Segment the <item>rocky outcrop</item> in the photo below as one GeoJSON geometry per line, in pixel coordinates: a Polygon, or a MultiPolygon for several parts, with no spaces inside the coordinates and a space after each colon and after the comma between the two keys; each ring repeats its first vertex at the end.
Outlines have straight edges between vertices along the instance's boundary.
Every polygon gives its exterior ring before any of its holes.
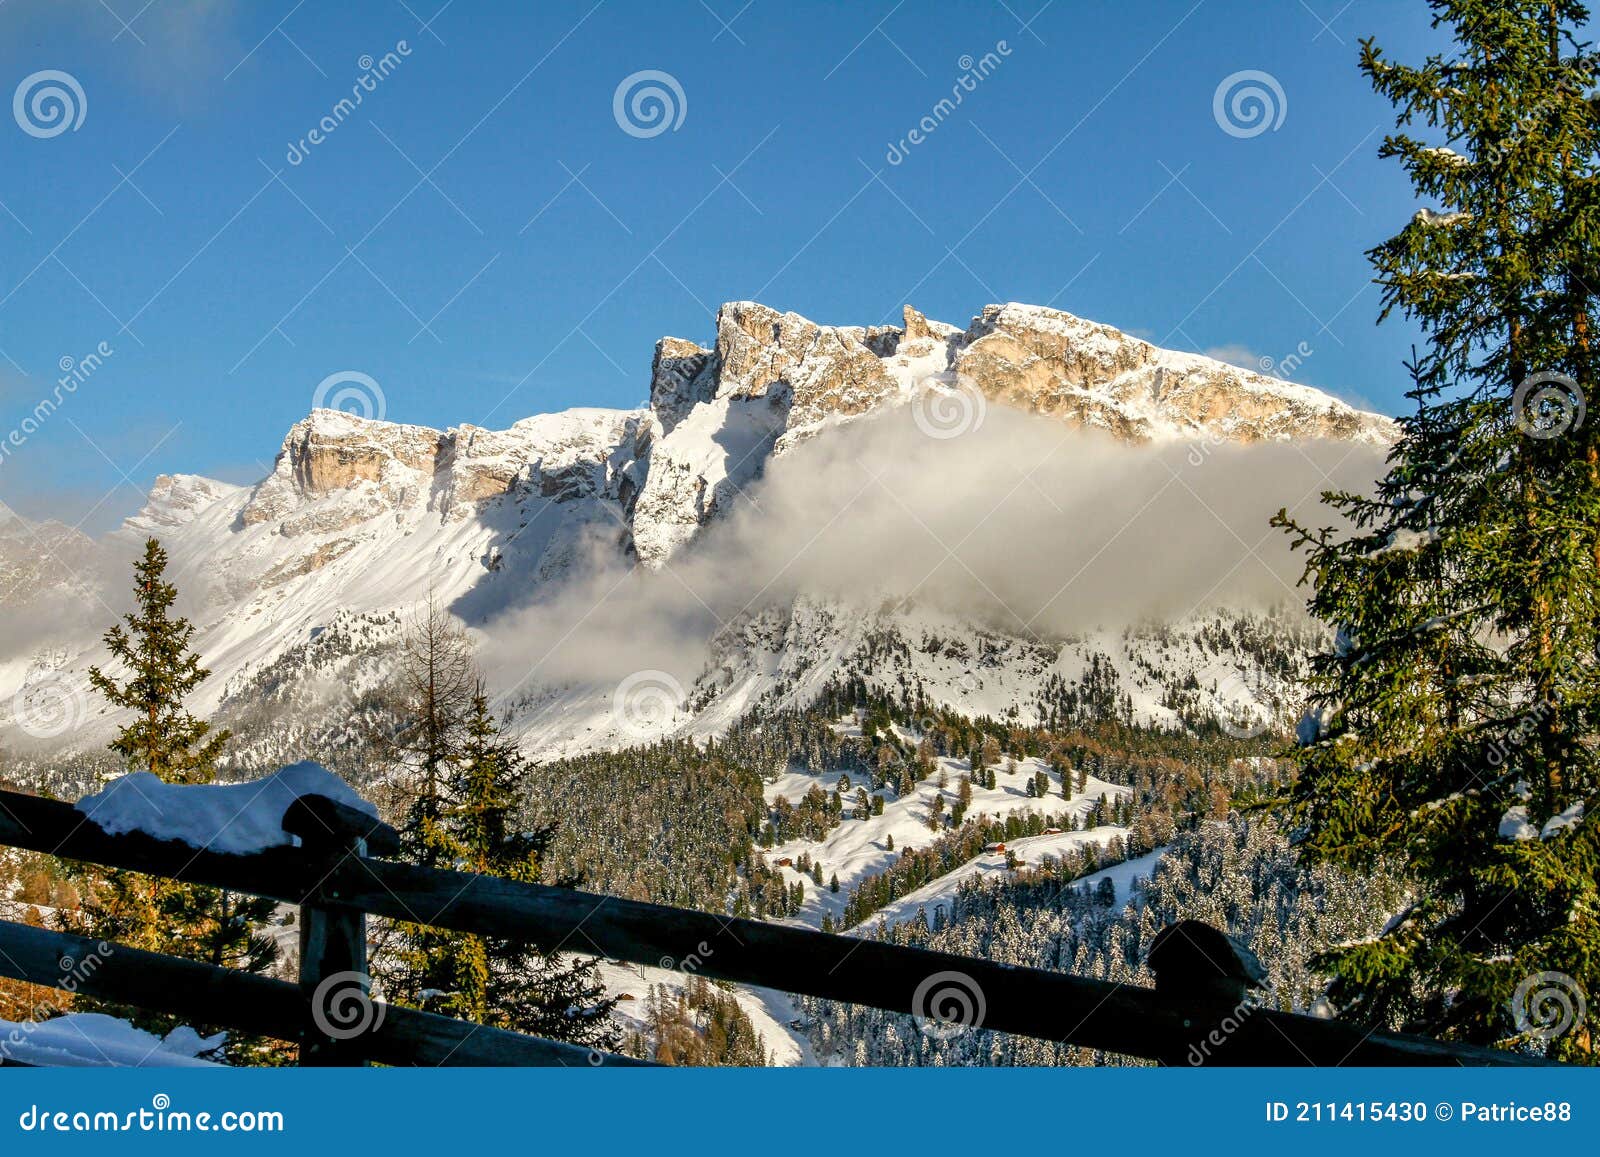
{"type": "Polygon", "coordinates": [[[337,411],[318,410],[294,426],[285,439],[272,474],[254,489],[239,518],[242,527],[273,521],[281,534],[330,533],[406,507],[420,507],[450,519],[468,517],[488,501],[519,489],[558,500],[594,495],[622,482],[610,473],[641,454],[652,430],[645,412],[578,409],[521,420],[506,431],[465,425],[444,431],[367,419],[337,411]]]}
{"type": "Polygon", "coordinates": [[[718,396],[769,397],[788,403],[790,426],[809,426],[834,415],[848,417],[870,411],[901,392],[879,353],[868,343],[885,335],[858,327],[821,326],[791,312],[783,314],[752,301],[724,304],[718,315],[716,349],[718,396]]]}
{"type": "Polygon", "coordinates": [[[1107,326],[1041,307],[1010,304],[986,306],[955,345],[951,368],[974,384],[991,401],[1108,432],[1126,441],[1142,442],[1175,439],[1219,439],[1244,442],[1330,438],[1380,443],[1392,440],[1396,429],[1389,419],[1359,411],[1322,392],[1200,356],[1162,349],[1107,326]]]}
{"type": "Polygon", "coordinates": [[[699,403],[711,400],[715,396],[717,381],[715,370],[716,356],[714,352],[684,339],[665,337],[657,342],[651,373],[650,407],[664,431],[668,432],[699,403]]]}
{"type": "Polygon", "coordinates": [[[163,474],[157,476],[148,493],[143,509],[125,523],[131,529],[156,534],[187,524],[197,514],[219,501],[237,495],[242,488],[202,476],[185,474],[163,474]]]}
{"type": "Polygon", "coordinates": [[[1166,350],[1117,330],[1061,311],[1012,303],[985,306],[965,330],[929,319],[906,304],[900,326],[826,326],[752,302],[731,302],[718,310],[714,348],[671,337],[658,342],[652,370],[652,410],[662,434],[653,447],[632,530],[641,561],[660,566],[760,474],[767,458],[832,425],[908,402],[933,382],[980,393],[983,400],[1137,443],[1170,440],[1258,441],[1330,438],[1375,443],[1391,441],[1396,429],[1386,417],[1361,412],[1322,392],[1199,356],[1166,350]]]}
{"type": "Polygon", "coordinates": [[[373,421],[342,412],[317,409],[290,429],[278,454],[272,474],[257,487],[239,517],[243,526],[278,520],[284,533],[339,529],[370,517],[377,511],[415,502],[426,490],[440,452],[441,434],[425,427],[373,421]],[[335,494],[351,494],[354,500],[325,512],[327,517],[288,519],[310,502],[335,494]]]}

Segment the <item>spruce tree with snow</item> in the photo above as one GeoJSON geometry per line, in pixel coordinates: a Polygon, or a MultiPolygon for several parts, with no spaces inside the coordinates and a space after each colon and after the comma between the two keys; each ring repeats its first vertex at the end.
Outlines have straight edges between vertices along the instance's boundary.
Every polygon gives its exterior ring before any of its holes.
{"type": "Polygon", "coordinates": [[[184,701],[210,674],[189,646],[194,629],[187,619],[171,615],[178,589],[164,578],[168,557],[157,539],[148,538],[142,558],[134,565],[135,608],[103,635],[112,659],[127,668],[128,676],[120,681],[97,666],[89,668],[90,683],[115,708],[133,712],[133,718],[122,726],[109,746],[122,757],[130,770],[147,771],[170,783],[210,783],[215,777],[215,763],[230,735],[225,731],[212,734],[210,724],[188,713],[184,701]]]}
{"type": "MultiPolygon", "coordinates": [[[[452,983],[442,1011],[486,1025],[596,1047],[615,1047],[619,1034],[609,1015],[616,1002],[606,997],[596,960],[544,951],[524,942],[467,934],[451,945],[452,983]]],[[[525,790],[528,768],[514,741],[505,736],[492,716],[481,686],[474,694],[459,755],[451,768],[449,798],[439,823],[441,842],[457,870],[531,883],[540,879],[539,855],[550,833],[523,831],[516,819],[525,790]]]]}
{"type": "MultiPolygon", "coordinates": [[[[194,626],[173,611],[179,592],[166,578],[168,557],[158,540],[151,537],[134,569],[134,608],[103,637],[113,662],[125,669],[125,677],[95,665],[89,672],[91,684],[115,710],[131,713],[109,745],[130,772],[147,772],[168,783],[199,785],[214,781],[217,762],[230,735],[189,713],[184,701],[210,675],[190,646],[194,626]]],[[[275,911],[271,901],[116,869],[104,870],[75,868],[82,898],[81,910],[60,915],[66,930],[125,945],[251,972],[264,972],[277,958],[276,942],[263,930],[275,911]]],[[[176,1027],[177,1019],[123,1008],[106,1008],[156,1032],[176,1027]]],[[[229,1050],[236,1058],[257,1045],[240,1037],[229,1050]]]]}
{"type": "Polygon", "coordinates": [[[1580,1023],[1554,1036],[1525,998],[1529,979],[1556,972],[1570,1007],[1581,992],[1600,993],[1600,839],[1593,810],[1600,777],[1594,740],[1600,727],[1600,423],[1584,418],[1584,395],[1600,381],[1591,323],[1600,223],[1600,116],[1593,97],[1597,58],[1574,37],[1589,15],[1575,0],[1434,0],[1435,23],[1452,37],[1451,51],[1406,67],[1366,41],[1360,64],[1378,92],[1398,107],[1397,127],[1380,152],[1401,162],[1425,208],[1372,254],[1386,314],[1397,311],[1423,328],[1429,343],[1410,365],[1415,404],[1374,495],[1330,494],[1325,499],[1349,524],[1343,531],[1308,529],[1279,513],[1307,557],[1312,612],[1338,632],[1332,650],[1315,658],[1293,802],[1309,855],[1363,870],[1392,860],[1416,882],[1417,896],[1382,934],[1331,953],[1332,1001],[1342,1015],[1460,1040],[1535,1050],[1568,1060],[1594,1060],[1592,1038],[1580,1023]]]}

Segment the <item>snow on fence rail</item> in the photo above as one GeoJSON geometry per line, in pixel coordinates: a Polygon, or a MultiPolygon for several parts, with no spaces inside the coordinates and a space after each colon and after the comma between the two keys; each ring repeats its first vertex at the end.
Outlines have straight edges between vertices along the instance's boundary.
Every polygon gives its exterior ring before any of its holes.
{"type": "MultiPolygon", "coordinates": [[[[1541,1063],[1525,1056],[1372,1030],[1358,1025],[1285,1013],[1247,1003],[1253,959],[1214,928],[1188,920],[1165,931],[1152,951],[1154,990],[885,943],[497,878],[415,867],[379,858],[397,851],[395,832],[366,812],[323,795],[301,795],[286,808],[281,826],[300,846],[268,846],[246,855],[220,852],[134,830],[112,835],[70,804],[0,791],[0,844],[265,897],[300,907],[301,969],[299,985],[113,945],[105,946],[102,965],[75,991],[301,1043],[301,1064],[638,1064],[632,1060],[392,1006],[373,1006],[366,994],[366,914],[650,965],[691,968],[697,975],[913,1014],[938,1032],[983,1027],[1180,1065],[1507,1065],[1541,1063]],[[366,1006],[366,1023],[353,1035],[329,1006],[333,999],[366,1006]],[[362,982],[356,992],[336,988],[354,976],[362,982]]],[[[60,987],[62,956],[79,957],[97,946],[80,938],[0,921],[0,976],[60,987]]]]}

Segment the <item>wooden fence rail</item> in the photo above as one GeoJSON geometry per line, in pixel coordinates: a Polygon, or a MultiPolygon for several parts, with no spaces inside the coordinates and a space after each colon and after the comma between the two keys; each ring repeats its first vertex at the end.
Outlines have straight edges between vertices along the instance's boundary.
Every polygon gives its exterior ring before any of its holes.
{"type": "MultiPolygon", "coordinates": [[[[1244,1003],[1245,982],[1238,961],[1217,950],[1221,935],[1201,925],[1174,927],[1182,951],[1168,952],[1150,989],[775,924],[391,862],[368,853],[390,849],[393,832],[370,818],[317,797],[296,801],[284,824],[304,845],[239,856],[203,851],[138,833],[110,836],[69,804],[0,791],[0,844],[244,892],[302,906],[312,919],[302,923],[301,1009],[310,989],[330,974],[365,971],[363,913],[695,973],[701,976],[925,1016],[940,1011],[940,996],[962,999],[982,1027],[1176,1064],[1325,1065],[1507,1065],[1541,1063],[1526,1056],[1377,1031],[1352,1024],[1285,1013],[1244,1003]]],[[[310,1063],[351,1062],[350,1050],[305,1031],[310,1063]]]]}
{"type": "MultiPolygon", "coordinates": [[[[197,1024],[224,1024],[239,1031],[290,1041],[300,1040],[309,1004],[298,984],[0,920],[0,974],[21,981],[178,1016],[197,1024]]],[[[648,1062],[541,1039],[393,1005],[369,1005],[370,1024],[348,1040],[347,1064],[357,1059],[399,1066],[638,1066],[648,1062]]],[[[0,1056],[10,1042],[0,1034],[0,1056]]],[[[27,1027],[15,1031],[25,1039],[27,1027]]]]}

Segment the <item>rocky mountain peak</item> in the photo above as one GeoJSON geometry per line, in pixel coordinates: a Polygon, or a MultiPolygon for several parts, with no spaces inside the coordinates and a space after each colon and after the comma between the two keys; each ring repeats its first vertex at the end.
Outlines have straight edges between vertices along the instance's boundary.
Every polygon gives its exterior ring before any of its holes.
{"type": "Polygon", "coordinates": [[[1130,443],[1187,440],[1247,442],[1334,439],[1380,444],[1393,440],[1396,428],[1389,419],[1357,410],[1328,394],[1201,356],[1167,350],[1108,326],[1055,309],[1018,303],[988,304],[962,329],[930,319],[907,303],[899,326],[829,326],[755,302],[736,300],[719,308],[713,348],[672,337],[658,342],[652,370],[651,406],[663,436],[652,448],[632,532],[641,560],[658,566],[730,502],[770,458],[831,425],[904,404],[932,382],[977,392],[983,401],[1098,431],[1130,443]]]}

